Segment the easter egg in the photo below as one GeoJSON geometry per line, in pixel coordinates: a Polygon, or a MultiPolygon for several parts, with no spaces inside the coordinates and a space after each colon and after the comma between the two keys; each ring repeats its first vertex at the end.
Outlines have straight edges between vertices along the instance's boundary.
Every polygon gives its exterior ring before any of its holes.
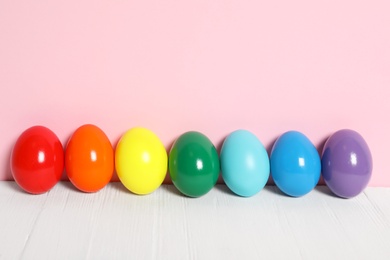
{"type": "Polygon", "coordinates": [[[151,131],[145,128],[137,127],[129,130],[121,137],[116,148],[115,155],[116,170],[119,178],[122,183],[127,189],[136,194],[142,195],[151,193],[161,185],[166,175],[167,170],[168,158],[167,153],[164,146],[158,137],[151,131]]]}
{"type": "Polygon", "coordinates": [[[223,143],[220,156],[222,177],[227,186],[235,193],[240,196],[247,197],[252,196],[260,191],[265,185],[269,177],[270,171],[269,157],[266,150],[263,145],[254,134],[246,130],[237,130],[227,136],[223,143]]]}
{"type": "Polygon", "coordinates": [[[318,183],[320,176],[321,166],[320,157],[315,147],[306,136],[299,132],[295,131],[290,131],[281,135],[276,141],[273,146],[270,157],[271,174],[277,187],[286,194],[290,196],[297,197],[302,196],[310,192],[318,183]]]}
{"type": "Polygon", "coordinates": [[[56,135],[49,129],[43,126],[33,126],[22,133],[17,140],[12,150],[10,162],[12,175],[16,183],[24,190],[29,193],[36,194],[44,193],[50,190],[60,179],[62,175],[64,166],[64,154],[62,144],[56,135]]]}
{"type": "Polygon", "coordinates": [[[371,152],[367,144],[361,135],[355,131],[346,129],[335,132],[328,138],[324,146],[322,156],[322,174],[326,184],[334,194],[340,197],[347,198],[351,198],[356,196],[362,192],[369,183],[372,173],[373,165],[371,152]]]}
{"type": "Polygon", "coordinates": [[[175,141],[170,151],[169,160],[169,172],[173,183],[178,190],[185,195],[191,197],[199,197],[209,192],[217,182],[220,169],[218,154],[213,144],[206,136],[199,132],[191,131],[183,134],[175,141]]]}
{"type": "Polygon", "coordinates": [[[103,188],[110,180],[113,174],[114,168],[114,154],[112,146],[109,139],[101,129],[94,125],[87,124],[80,127],[73,133],[68,142],[65,152],[65,167],[68,178],[77,189],[86,192],[95,192],[103,188]]]}

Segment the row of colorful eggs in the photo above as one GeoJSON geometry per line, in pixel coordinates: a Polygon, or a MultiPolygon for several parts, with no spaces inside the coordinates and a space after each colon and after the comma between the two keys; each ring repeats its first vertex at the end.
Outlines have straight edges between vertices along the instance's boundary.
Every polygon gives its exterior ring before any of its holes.
{"type": "Polygon", "coordinates": [[[57,136],[48,128],[41,126],[34,126],[24,131],[15,143],[11,156],[11,169],[15,182],[28,193],[37,194],[47,192],[60,180],[64,167],[68,177],[75,187],[84,192],[95,192],[103,188],[111,179],[115,168],[120,180],[127,189],[136,194],[149,194],[161,186],[168,170],[173,183],[180,192],[190,197],[199,197],[209,192],[216,183],[220,172],[226,185],[239,196],[250,197],[262,190],[271,174],[277,187],[288,196],[298,197],[307,194],[316,186],[322,173],[326,184],[337,196],[351,198],[362,192],[369,182],[372,172],[372,158],[369,148],[361,135],[352,130],[340,130],[329,137],[324,146],[321,159],[315,147],[305,135],[296,131],[290,131],[283,134],[276,140],[269,157],[262,143],[254,134],[246,130],[237,130],[228,135],[224,141],[219,156],[215,147],[209,139],[201,133],[193,131],[184,133],[176,139],[168,155],[160,139],[150,130],[140,127],[130,129],[122,136],[114,150],[106,134],[95,125],[87,124],[78,128],[69,139],[65,151],[57,136]]]}

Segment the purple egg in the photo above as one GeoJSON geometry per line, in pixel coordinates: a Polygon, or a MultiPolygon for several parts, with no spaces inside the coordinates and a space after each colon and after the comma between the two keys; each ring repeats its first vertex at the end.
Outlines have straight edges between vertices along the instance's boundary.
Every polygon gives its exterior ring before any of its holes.
{"type": "Polygon", "coordinates": [[[362,192],[368,184],[372,174],[373,163],[370,150],[367,144],[361,135],[355,131],[346,129],[337,132],[330,136],[324,145],[321,162],[322,164],[322,174],[326,184],[334,194],[340,197],[347,198],[351,198],[356,196],[362,192]]]}

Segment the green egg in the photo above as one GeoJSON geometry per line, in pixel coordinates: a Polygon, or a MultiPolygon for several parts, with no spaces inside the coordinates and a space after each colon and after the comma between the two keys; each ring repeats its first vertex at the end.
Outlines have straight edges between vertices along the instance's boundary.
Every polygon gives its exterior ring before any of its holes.
{"type": "Polygon", "coordinates": [[[206,136],[199,132],[191,131],[183,134],[174,142],[169,155],[169,172],[173,183],[178,190],[185,195],[191,197],[199,197],[209,192],[213,187],[216,184],[220,170],[220,165],[217,151],[215,147],[212,143],[206,136]]]}

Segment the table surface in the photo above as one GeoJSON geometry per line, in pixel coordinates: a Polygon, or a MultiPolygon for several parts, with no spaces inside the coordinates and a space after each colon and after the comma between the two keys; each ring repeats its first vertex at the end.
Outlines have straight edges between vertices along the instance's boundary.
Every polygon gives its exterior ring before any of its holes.
{"type": "Polygon", "coordinates": [[[268,186],[255,196],[248,198],[239,197],[231,193],[225,185],[216,185],[207,195],[195,199],[182,196],[172,185],[164,185],[150,195],[138,196],[131,193],[124,188],[121,183],[111,183],[99,192],[91,194],[83,193],[77,190],[68,182],[60,182],[50,192],[40,195],[30,195],[24,192],[13,182],[0,182],[0,259],[214,259],[390,259],[390,188],[367,188],[364,193],[352,199],[343,199],[333,196],[327,187],[320,186],[302,198],[293,198],[285,196],[274,186],[268,186]]]}

